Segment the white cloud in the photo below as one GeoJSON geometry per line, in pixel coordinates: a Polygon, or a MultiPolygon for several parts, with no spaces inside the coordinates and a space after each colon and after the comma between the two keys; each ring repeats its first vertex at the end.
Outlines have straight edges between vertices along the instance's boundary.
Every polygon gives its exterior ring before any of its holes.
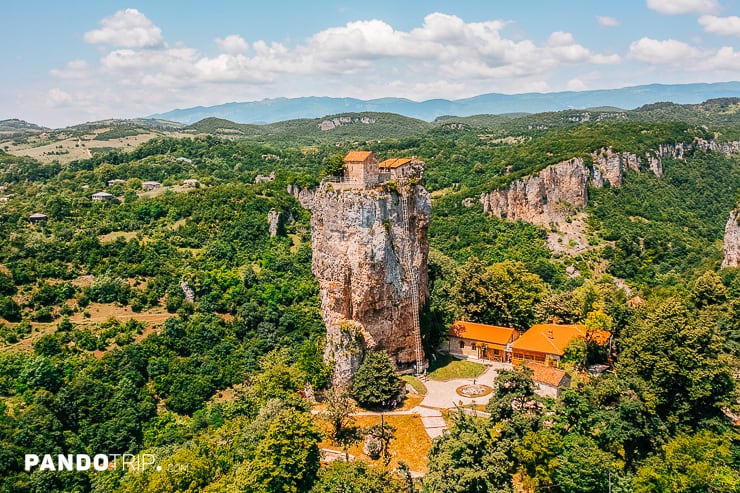
{"type": "Polygon", "coordinates": [[[671,39],[665,40],[660,40],[644,37],[637,41],[630,44],[629,53],[631,57],[641,61],[653,64],[678,64],[700,57],[700,50],[683,42],[671,39]]]}
{"type": "Polygon", "coordinates": [[[84,60],[74,60],[67,63],[66,67],[63,69],[54,69],[50,70],[50,74],[63,79],[81,79],[89,76],[90,70],[89,64],[84,60]]]}
{"type": "Polygon", "coordinates": [[[735,72],[735,75],[739,69],[740,71],[740,52],[738,52],[732,47],[726,46],[728,47],[723,47],[718,50],[707,60],[707,66],[716,70],[735,72]]]}
{"type": "Polygon", "coordinates": [[[582,91],[588,89],[588,87],[585,82],[584,83],[581,79],[575,78],[568,81],[566,86],[568,90],[573,91],[582,91]]]}
{"type": "Polygon", "coordinates": [[[371,66],[369,62],[384,59],[403,58],[409,60],[411,69],[434,65],[447,77],[453,78],[514,76],[541,72],[563,63],[614,63],[615,57],[595,54],[575,41],[571,33],[553,32],[546,44],[539,46],[529,40],[516,41],[502,36],[501,30],[507,23],[499,20],[474,23],[466,23],[457,16],[434,13],[425,17],[423,25],[408,32],[397,31],[385,22],[377,20],[353,22],[341,27],[327,29],[309,38],[305,46],[297,49],[311,54],[317,68],[322,66],[328,70],[333,66],[347,73],[353,73],[371,66]]]}
{"type": "Polygon", "coordinates": [[[215,41],[218,46],[226,53],[235,54],[241,53],[247,51],[248,47],[248,43],[239,35],[230,35],[223,38],[217,38],[215,41]]]}
{"type": "Polygon", "coordinates": [[[160,45],[163,41],[160,28],[155,25],[144,15],[135,9],[127,9],[117,12],[112,16],[105,18],[101,21],[102,28],[85,33],[84,38],[86,42],[93,44],[108,44],[128,48],[135,48],[154,47],[160,45]]]}
{"type": "Polygon", "coordinates": [[[662,14],[671,15],[686,14],[690,13],[707,14],[716,12],[719,8],[718,0],[647,0],[647,7],[662,14]]]}
{"type": "MultiPolygon", "coordinates": [[[[613,65],[623,60],[619,54],[595,52],[577,41],[572,33],[555,31],[543,42],[512,36],[504,29],[512,23],[503,19],[469,23],[454,15],[431,13],[415,28],[400,31],[381,19],[361,20],[325,29],[291,45],[261,40],[247,40],[235,34],[213,39],[220,51],[211,57],[195,48],[180,44],[172,46],[165,42],[159,29],[138,11],[125,10],[101,21],[101,29],[86,34],[85,41],[104,44],[98,62],[72,61],[62,68],[51,70],[67,97],[57,93],[55,101],[75,101],[73,105],[91,116],[142,115],[178,107],[217,104],[227,100],[244,100],[283,96],[326,95],[368,98],[394,96],[416,99],[467,97],[487,92],[543,91],[581,87],[585,79],[561,76],[563,70],[603,74],[613,65]]],[[[717,64],[732,65],[735,56],[734,52],[718,54],[717,64]]],[[[649,46],[638,45],[632,57],[639,60],[649,46]]],[[[598,86],[597,80],[589,79],[589,87],[598,86]]]]}
{"type": "MultiPolygon", "coordinates": [[[[434,77],[440,74],[451,79],[474,77],[513,77],[540,74],[562,64],[592,63],[596,64],[615,63],[619,56],[594,53],[576,42],[571,33],[554,32],[543,46],[530,41],[506,39],[501,32],[508,22],[499,20],[467,23],[457,16],[438,13],[427,14],[422,25],[409,31],[398,31],[386,22],[377,19],[350,22],[343,26],[328,28],[309,37],[302,44],[289,48],[279,43],[267,43],[258,39],[249,45],[241,36],[231,35],[215,40],[224,52],[216,57],[199,56],[195,50],[188,48],[165,48],[158,28],[139,12],[129,8],[103,20],[103,29],[89,32],[85,38],[91,42],[110,42],[120,47],[104,55],[101,60],[102,70],[132,77],[135,73],[146,71],[149,81],[160,81],[182,76],[211,82],[268,81],[284,75],[319,74],[351,75],[369,72],[383,63],[404,62],[407,71],[434,77]],[[147,41],[142,36],[134,43],[128,35],[132,26],[153,28],[147,41]]],[[[55,71],[56,75],[62,76],[62,71],[55,71]]]]}
{"type": "Polygon", "coordinates": [[[607,16],[597,16],[596,18],[597,22],[600,26],[607,27],[615,27],[620,25],[620,22],[615,18],[607,16]]]}
{"type": "Polygon", "coordinates": [[[62,107],[66,106],[70,104],[72,100],[72,96],[68,93],[58,88],[53,88],[48,91],[47,96],[47,105],[54,107],[62,107]]]}
{"type": "Polygon", "coordinates": [[[683,42],[671,39],[665,40],[657,40],[649,38],[643,38],[631,44],[629,50],[629,57],[656,66],[662,66],[671,65],[687,72],[704,72],[708,73],[733,72],[740,70],[740,54],[732,47],[722,47],[715,50],[709,49],[700,49],[683,42]]]}
{"type": "Polygon", "coordinates": [[[719,17],[710,15],[703,15],[697,21],[703,26],[705,31],[716,34],[723,35],[729,35],[740,36],[740,16],[719,17]]]}

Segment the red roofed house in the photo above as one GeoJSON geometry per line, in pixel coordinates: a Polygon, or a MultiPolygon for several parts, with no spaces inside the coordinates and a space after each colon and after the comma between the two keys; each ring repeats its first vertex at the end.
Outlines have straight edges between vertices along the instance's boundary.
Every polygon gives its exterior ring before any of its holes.
{"type": "Polygon", "coordinates": [[[571,382],[571,377],[563,370],[547,366],[532,362],[527,362],[526,367],[533,371],[532,378],[538,388],[540,395],[554,397],[560,396],[560,389],[569,387],[571,382]]]}
{"type": "Polygon", "coordinates": [[[511,343],[518,337],[518,333],[515,329],[504,327],[469,322],[463,320],[454,322],[449,332],[449,340],[447,349],[451,355],[484,359],[501,362],[508,362],[511,358],[511,343]]]}
{"type": "Polygon", "coordinates": [[[370,186],[375,186],[378,182],[379,169],[377,157],[370,151],[360,151],[352,150],[344,157],[345,173],[345,180],[354,183],[370,186]]]}
{"type": "Polygon", "coordinates": [[[520,337],[512,343],[513,357],[514,364],[524,361],[529,361],[551,366],[559,366],[559,362],[565,352],[566,347],[575,339],[580,338],[584,339],[588,336],[590,340],[600,345],[605,344],[611,336],[610,332],[597,330],[589,333],[584,325],[576,324],[539,324],[533,326],[520,337]]]}
{"type": "Polygon", "coordinates": [[[379,164],[380,173],[387,173],[390,175],[390,179],[406,178],[417,173],[410,164],[413,162],[412,158],[392,158],[384,161],[379,164]]]}

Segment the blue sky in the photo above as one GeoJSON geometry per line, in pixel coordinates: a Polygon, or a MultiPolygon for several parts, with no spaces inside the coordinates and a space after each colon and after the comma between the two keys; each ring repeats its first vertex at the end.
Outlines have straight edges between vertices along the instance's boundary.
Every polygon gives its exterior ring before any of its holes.
{"type": "Polygon", "coordinates": [[[613,88],[650,83],[716,82],[740,79],[740,0],[598,0],[440,1],[436,0],[292,1],[98,0],[10,0],[3,5],[3,28],[0,32],[0,55],[5,65],[0,81],[0,119],[17,118],[53,127],[106,118],[128,118],[192,106],[280,97],[317,96],[354,97],[365,99],[390,96],[421,100],[436,98],[457,99],[491,92],[512,93],[613,88]]]}

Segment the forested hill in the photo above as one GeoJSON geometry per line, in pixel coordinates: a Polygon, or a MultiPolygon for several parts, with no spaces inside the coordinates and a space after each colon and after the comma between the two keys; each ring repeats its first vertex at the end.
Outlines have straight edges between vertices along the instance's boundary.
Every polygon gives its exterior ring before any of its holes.
{"type": "MultiPolygon", "coordinates": [[[[281,147],[297,147],[332,144],[336,146],[346,146],[371,140],[396,142],[400,139],[413,137],[422,138],[430,133],[454,130],[461,134],[475,133],[487,135],[489,140],[503,144],[557,128],[568,128],[584,124],[622,122],[680,123],[694,126],[711,125],[727,129],[736,125],[740,108],[740,98],[718,98],[695,104],[654,103],[629,111],[611,107],[532,114],[514,113],[496,115],[481,114],[468,117],[442,116],[430,122],[390,113],[340,113],[319,118],[291,120],[266,125],[242,124],[218,118],[207,118],[191,125],[152,119],[114,120],[91,122],[62,129],[48,129],[18,120],[7,120],[0,122],[0,147],[10,154],[29,156],[44,162],[68,162],[115,150],[130,151],[148,140],[166,137],[178,138],[209,135],[281,147]]],[[[721,138],[735,138],[724,134],[721,138]]]]}
{"type": "MultiPolygon", "coordinates": [[[[680,158],[663,157],[661,177],[626,168],[621,185],[588,189],[588,205],[559,227],[502,219],[484,214],[479,194],[534,175],[549,166],[578,156],[588,169],[602,149],[643,155],[657,146],[740,140],[740,101],[729,99],[688,106],[661,104],[626,112],[610,108],[573,112],[439,120],[431,124],[387,114],[348,114],[257,127],[210,119],[191,126],[129,122],[54,131],[19,124],[0,155],[0,481],[0,491],[154,492],[159,491],[339,491],[337,484],[362,484],[367,491],[513,491],[514,484],[550,492],[653,491],[739,491],[738,436],[729,416],[739,413],[736,377],[740,352],[740,276],[737,268],[721,268],[723,227],[739,198],[740,156],[695,147],[680,158]],[[311,188],[352,149],[371,149],[379,159],[416,156],[426,163],[424,182],[432,197],[429,301],[422,314],[423,343],[431,361],[444,362],[433,352],[455,319],[522,327],[556,319],[613,333],[611,345],[575,344],[563,359],[574,385],[555,400],[537,397],[527,372],[503,372],[488,410],[492,418],[450,417],[450,432],[432,445],[399,417],[392,467],[368,458],[368,463],[319,467],[318,444],[362,454],[361,437],[348,433],[304,398],[307,381],[326,407],[337,399],[325,391],[331,369],[324,362],[324,329],[311,262],[309,214],[287,190],[311,188]],[[154,454],[165,470],[60,472],[23,469],[24,454],[154,454]],[[585,248],[553,252],[547,237],[579,220],[584,226],[585,248]],[[585,372],[592,364],[607,365],[600,377],[585,372]],[[44,144],[43,161],[25,155],[44,144]],[[414,481],[399,460],[425,477],[414,481]],[[409,452],[402,443],[428,444],[409,452]]],[[[386,428],[347,428],[385,440],[386,428]]]]}

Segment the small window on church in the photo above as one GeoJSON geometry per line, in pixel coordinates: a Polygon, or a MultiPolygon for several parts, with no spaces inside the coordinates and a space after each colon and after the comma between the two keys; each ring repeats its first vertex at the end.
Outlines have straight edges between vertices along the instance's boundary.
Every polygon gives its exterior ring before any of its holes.
{"type": "Polygon", "coordinates": [[[464,340],[463,342],[462,339],[459,343],[460,349],[463,349],[465,346],[464,340]]]}
{"type": "Polygon", "coordinates": [[[476,343],[472,343],[471,345],[471,349],[475,350],[476,348],[476,343]]]}

